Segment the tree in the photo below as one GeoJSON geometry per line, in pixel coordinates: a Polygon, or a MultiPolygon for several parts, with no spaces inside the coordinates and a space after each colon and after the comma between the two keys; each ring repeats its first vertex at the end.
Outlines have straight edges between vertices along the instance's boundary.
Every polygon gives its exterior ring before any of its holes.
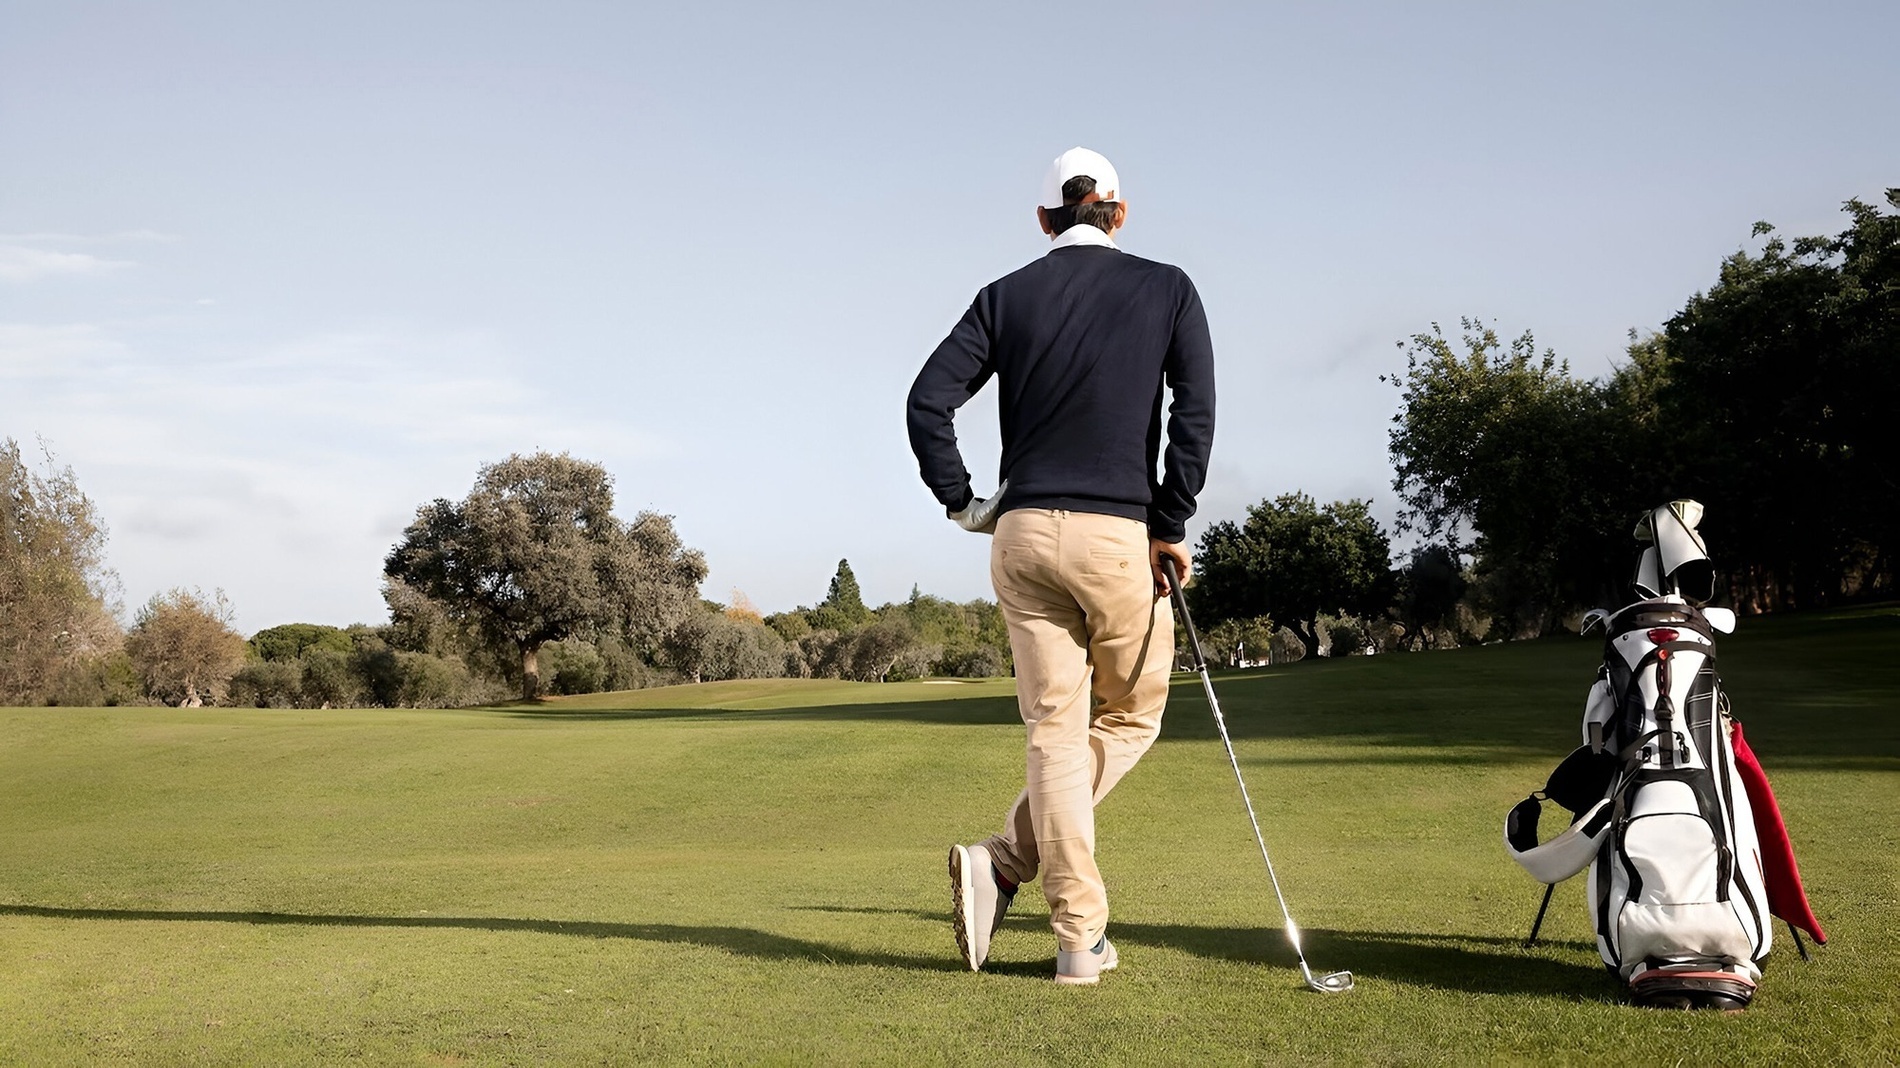
{"type": "Polygon", "coordinates": [[[1400,529],[1421,532],[1456,557],[1473,554],[1495,601],[1490,607],[1514,633],[1539,634],[1574,605],[1615,597],[1628,582],[1630,517],[1665,490],[1669,477],[1642,434],[1643,420],[1612,405],[1613,396],[1639,400],[1649,386],[1633,372],[1612,386],[1576,380],[1548,348],[1540,354],[1529,331],[1506,347],[1492,329],[1465,318],[1461,353],[1436,326],[1400,344],[1407,352],[1406,374],[1387,378],[1401,390],[1401,409],[1388,442],[1401,504],[1400,529]]]}
{"type": "Polygon", "coordinates": [[[844,666],[845,676],[860,681],[885,682],[900,663],[908,659],[915,659],[920,666],[928,662],[931,656],[914,657],[920,645],[916,632],[905,619],[895,617],[876,621],[858,631],[850,640],[850,650],[844,666]]]}
{"type": "Polygon", "coordinates": [[[810,621],[812,628],[851,631],[870,622],[872,614],[863,601],[857,580],[847,560],[841,558],[825,599],[811,612],[810,621]]]}
{"type": "Polygon", "coordinates": [[[784,641],[764,623],[733,618],[722,611],[704,610],[682,620],[664,642],[665,651],[674,668],[694,682],[744,678],[777,677],[783,673],[786,660],[784,641]]]}
{"type": "Polygon", "coordinates": [[[1204,533],[1197,546],[1198,575],[1187,591],[1195,614],[1209,623],[1271,615],[1299,635],[1307,656],[1319,655],[1318,616],[1329,613],[1363,616],[1382,611],[1389,600],[1389,543],[1362,499],[1330,503],[1322,509],[1305,493],[1293,493],[1249,507],[1246,523],[1217,522],[1204,533]]]}
{"type": "Polygon", "coordinates": [[[208,598],[200,591],[178,588],[156,595],[140,609],[124,645],[150,696],[185,708],[223,701],[229,681],[245,663],[247,648],[243,638],[231,627],[232,609],[221,589],[208,598]]]}
{"type": "MultiPolygon", "coordinates": [[[[1212,667],[1239,667],[1244,663],[1267,662],[1273,659],[1273,635],[1276,628],[1269,617],[1223,619],[1208,626],[1200,635],[1203,652],[1212,667]]],[[[1182,662],[1190,662],[1191,658],[1185,627],[1177,630],[1177,655],[1182,662]]]]}
{"type": "Polygon", "coordinates": [[[352,646],[351,639],[342,628],[317,624],[293,623],[265,629],[253,634],[248,643],[251,653],[262,661],[274,663],[298,661],[310,648],[331,648],[348,653],[352,646]]]}
{"type": "Polygon", "coordinates": [[[460,503],[439,499],[423,507],[385,561],[385,574],[440,603],[449,618],[477,629],[489,643],[513,650],[521,669],[523,699],[534,699],[542,690],[537,656],[544,643],[597,633],[621,633],[640,648],[654,649],[682,618],[698,610],[697,588],[707,574],[703,555],[683,546],[668,517],[643,511],[630,524],[613,516],[612,480],[602,466],[565,455],[537,453],[482,467],[470,494],[460,503]]]}
{"type": "Polygon", "coordinates": [[[118,579],[103,563],[107,531],[91,500],[80,490],[70,467],[57,467],[50,453],[44,453],[42,471],[25,463],[18,444],[10,438],[0,441],[0,704],[41,703],[62,688],[62,676],[69,672],[98,673],[97,661],[117,653],[122,636],[114,615],[118,579]]]}
{"type": "MultiPolygon", "coordinates": [[[[1742,607],[1762,609],[1821,604],[1845,594],[1892,590],[1894,552],[1900,545],[1900,446],[1891,425],[1900,390],[1900,217],[1852,199],[1844,206],[1854,224],[1838,236],[1782,240],[1767,223],[1756,223],[1753,236],[1767,239],[1758,255],[1739,251],[1723,262],[1715,285],[1691,298],[1663,327],[1669,374],[1659,393],[1660,409],[1679,435],[1671,458],[1709,512],[1704,531],[1737,578],[1736,599],[1742,607]]],[[[1900,189],[1887,191],[1888,204],[1900,209],[1900,189]]]]}
{"type": "Polygon", "coordinates": [[[1401,633],[1398,639],[1399,646],[1407,649],[1428,648],[1444,643],[1451,634],[1459,605],[1465,595],[1468,585],[1457,560],[1443,545],[1432,544],[1415,549],[1407,562],[1395,575],[1397,591],[1394,607],[1401,633]]]}

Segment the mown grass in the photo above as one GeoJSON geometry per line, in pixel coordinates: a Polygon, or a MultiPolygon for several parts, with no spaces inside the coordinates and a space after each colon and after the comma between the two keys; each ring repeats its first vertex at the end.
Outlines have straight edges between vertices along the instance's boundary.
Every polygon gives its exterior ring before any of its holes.
{"type": "Polygon", "coordinates": [[[1830,946],[1805,965],[1779,941],[1756,1005],[1742,1016],[1664,1014],[1625,1007],[1595,958],[1579,880],[1560,889],[1539,948],[1520,948],[1539,889],[1506,859],[1497,840],[1502,816],[1571,747],[1597,647],[1574,639],[1226,673],[1217,684],[1314,967],[1355,971],[1358,990],[1331,998],[1301,988],[1232,781],[1192,675],[1179,677],[1163,740],[1102,809],[1100,835],[1124,966],[1092,990],[1050,984],[1055,949],[1038,894],[1023,894],[985,974],[960,972],[945,920],[944,846],[987,833],[1020,783],[1020,734],[1008,683],[732,683],[459,712],[0,709],[0,1063],[625,1063],[639,1061],[842,1063],[1890,1063],[1900,1060],[1900,832],[1900,609],[1746,621],[1721,649],[1736,708],[1778,788],[1830,946]]]}

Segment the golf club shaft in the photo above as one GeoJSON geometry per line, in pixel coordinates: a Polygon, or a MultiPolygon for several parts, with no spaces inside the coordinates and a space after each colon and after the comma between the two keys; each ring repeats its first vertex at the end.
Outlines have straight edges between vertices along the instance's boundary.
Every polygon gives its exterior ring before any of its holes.
{"type": "Polygon", "coordinates": [[[1286,932],[1304,969],[1305,963],[1296,922],[1291,917],[1256,816],[1212,683],[1206,660],[1187,606],[1177,566],[1171,557],[1163,555],[1161,559],[1164,572],[1169,584],[1175,609],[1188,633],[1190,647],[1220,736],[1234,772],[1253,831],[1286,923],[1286,932]]]}

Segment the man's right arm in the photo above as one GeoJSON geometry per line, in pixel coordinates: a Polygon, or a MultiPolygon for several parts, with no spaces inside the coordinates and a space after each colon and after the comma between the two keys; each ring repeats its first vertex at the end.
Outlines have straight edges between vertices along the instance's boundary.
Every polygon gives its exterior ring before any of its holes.
{"type": "Polygon", "coordinates": [[[1148,524],[1151,537],[1167,543],[1180,543],[1185,537],[1185,523],[1196,512],[1197,498],[1206,478],[1214,431],[1215,411],[1213,352],[1206,317],[1197,293],[1183,275],[1187,290],[1176,320],[1173,339],[1164,363],[1164,379],[1172,395],[1167,425],[1168,446],[1164,454],[1163,477],[1149,508],[1148,524]]]}
{"type": "Polygon", "coordinates": [[[981,294],[926,362],[912,386],[906,405],[909,439],[925,484],[951,514],[965,508],[973,498],[970,477],[959,452],[954,427],[954,413],[988,382],[993,370],[989,357],[989,334],[981,309],[981,294]]]}

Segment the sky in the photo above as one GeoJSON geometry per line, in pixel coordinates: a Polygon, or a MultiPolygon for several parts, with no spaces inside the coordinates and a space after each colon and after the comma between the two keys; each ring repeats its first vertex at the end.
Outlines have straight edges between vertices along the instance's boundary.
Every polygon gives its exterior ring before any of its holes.
{"type": "MultiPolygon", "coordinates": [[[[1032,211],[1049,160],[1076,143],[1104,152],[1118,166],[1130,211],[1123,249],[1182,266],[1199,286],[1214,336],[1220,407],[1212,470],[1189,536],[1279,493],[1367,499],[1389,528],[1396,515],[1386,448],[1405,336],[1475,316],[1508,337],[1528,330],[1587,378],[1615,367],[1629,331],[1658,329],[1766,219],[1788,234],[1839,232],[1841,202],[1900,184],[1900,6],[1889,3],[1315,4],[789,4],[520,2],[116,3],[0,1],[0,434],[69,464],[111,530],[107,553],[131,609],[172,586],[226,590],[244,633],[287,622],[382,622],[381,562],[422,503],[466,496],[480,467],[519,452],[565,451],[611,471],[620,516],[664,512],[711,564],[703,595],[724,602],[737,590],[767,612],[820,601],[839,559],[848,558],[871,604],[922,591],[961,600],[987,595],[987,539],[955,529],[918,479],[902,420],[909,381],[979,288],[1046,251],[1032,211]]],[[[996,481],[995,404],[988,389],[957,420],[979,494],[996,481]]]]}

